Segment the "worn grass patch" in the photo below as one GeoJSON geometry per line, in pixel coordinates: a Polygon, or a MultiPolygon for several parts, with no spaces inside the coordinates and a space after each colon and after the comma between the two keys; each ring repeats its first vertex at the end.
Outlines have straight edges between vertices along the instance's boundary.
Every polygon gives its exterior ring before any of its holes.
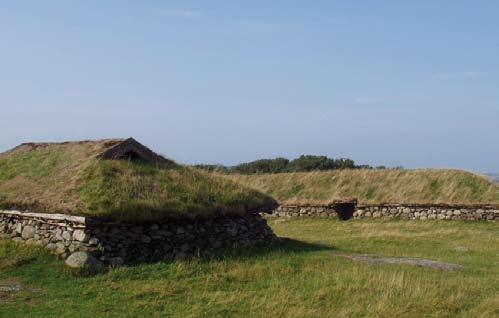
{"type": "Polygon", "coordinates": [[[499,204],[499,186],[487,178],[467,171],[450,169],[418,169],[412,170],[392,169],[363,170],[358,169],[354,170],[345,170],[287,173],[246,175],[230,174],[223,177],[268,194],[284,204],[326,204],[335,199],[343,199],[358,198],[360,203],[369,204],[392,203],[435,203],[458,204],[479,204],[488,203],[499,204]]]}
{"type": "Polygon", "coordinates": [[[35,247],[29,247],[6,241],[0,241],[0,259],[9,259],[16,256],[29,261],[0,268],[0,281],[17,281],[26,286],[41,289],[36,294],[5,294],[0,302],[0,317],[88,317],[89,312],[98,317],[371,317],[459,317],[496,317],[499,237],[497,223],[449,221],[407,221],[359,220],[342,222],[328,219],[272,219],[268,222],[277,234],[286,238],[280,247],[230,252],[224,256],[209,260],[201,259],[178,262],[161,262],[114,269],[91,276],[74,276],[65,271],[63,262],[35,247]],[[465,268],[448,271],[402,264],[360,263],[332,256],[334,254],[368,254],[389,257],[417,257],[459,264],[465,268]],[[467,252],[456,252],[455,246],[466,246],[467,252]]]}

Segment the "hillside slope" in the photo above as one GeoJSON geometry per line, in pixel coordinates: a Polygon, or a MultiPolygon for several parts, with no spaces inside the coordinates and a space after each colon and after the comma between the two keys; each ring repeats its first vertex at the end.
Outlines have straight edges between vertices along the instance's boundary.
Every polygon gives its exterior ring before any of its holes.
{"type": "Polygon", "coordinates": [[[499,203],[499,187],[488,179],[479,175],[462,170],[444,169],[429,169],[399,170],[382,169],[378,170],[340,170],[321,172],[287,173],[251,175],[227,175],[223,177],[265,193],[285,204],[326,204],[335,199],[344,199],[357,198],[360,203],[368,204],[381,203],[431,203],[466,204],[499,203]]]}
{"type": "Polygon", "coordinates": [[[102,216],[122,219],[145,220],[167,217],[200,216],[213,216],[230,213],[242,214],[262,209],[267,205],[272,206],[276,204],[271,198],[232,182],[198,170],[180,165],[163,158],[167,165],[160,165],[133,159],[134,154],[130,154],[130,159],[112,160],[101,159],[101,155],[127,141],[113,138],[112,140],[57,143],[24,144],[4,153],[0,154],[0,207],[9,208],[15,207],[40,212],[67,213],[81,215],[102,216]]]}

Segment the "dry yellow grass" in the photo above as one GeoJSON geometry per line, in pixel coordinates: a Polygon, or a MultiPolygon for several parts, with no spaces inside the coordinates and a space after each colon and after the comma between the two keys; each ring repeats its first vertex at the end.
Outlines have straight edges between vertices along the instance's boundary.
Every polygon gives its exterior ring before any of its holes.
{"type": "Polygon", "coordinates": [[[225,175],[224,177],[268,194],[284,204],[326,204],[335,199],[344,199],[357,198],[360,203],[372,204],[381,203],[422,203],[467,204],[499,203],[499,186],[493,183],[487,178],[467,171],[451,169],[433,169],[397,170],[383,169],[381,170],[346,170],[269,174],[245,175],[225,175]]]}

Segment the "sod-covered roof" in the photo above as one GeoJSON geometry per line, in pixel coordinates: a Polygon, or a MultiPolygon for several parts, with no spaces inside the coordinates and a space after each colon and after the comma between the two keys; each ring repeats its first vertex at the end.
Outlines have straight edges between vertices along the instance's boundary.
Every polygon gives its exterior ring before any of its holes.
{"type": "Polygon", "coordinates": [[[343,170],[245,175],[236,174],[224,175],[226,179],[268,194],[283,204],[294,205],[326,205],[338,200],[356,198],[359,204],[437,204],[460,205],[499,205],[499,185],[480,175],[466,171],[453,169],[414,169],[410,170],[398,169],[347,169],[343,170]]]}
{"type": "Polygon", "coordinates": [[[272,209],[276,204],[274,200],[267,196],[228,180],[188,167],[178,164],[155,153],[133,139],[129,138],[56,143],[26,143],[0,154],[0,207],[23,209],[37,212],[62,213],[125,220],[149,220],[167,218],[198,217],[211,217],[228,214],[243,214],[272,209]]]}

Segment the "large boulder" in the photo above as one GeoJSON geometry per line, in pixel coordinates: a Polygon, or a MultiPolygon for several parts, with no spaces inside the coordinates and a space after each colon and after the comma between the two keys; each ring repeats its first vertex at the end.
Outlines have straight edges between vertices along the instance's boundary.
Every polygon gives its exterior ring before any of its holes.
{"type": "Polygon", "coordinates": [[[86,252],[79,251],[72,254],[65,261],[66,265],[72,268],[95,268],[100,267],[100,263],[93,255],[86,252]]]}

